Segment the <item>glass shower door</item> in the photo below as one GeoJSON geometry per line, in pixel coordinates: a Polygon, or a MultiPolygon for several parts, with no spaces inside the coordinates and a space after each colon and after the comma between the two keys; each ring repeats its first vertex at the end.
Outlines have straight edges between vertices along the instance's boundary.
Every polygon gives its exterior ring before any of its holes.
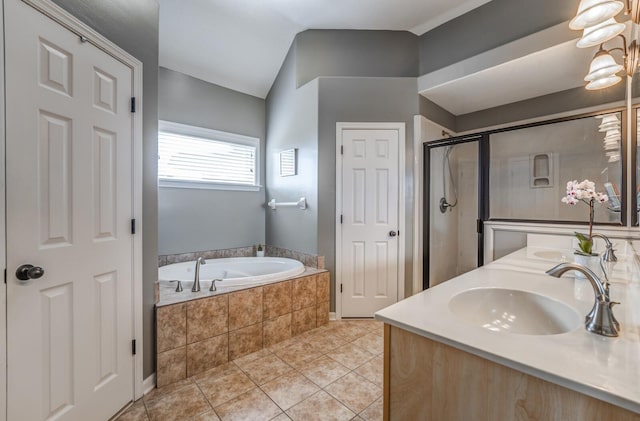
{"type": "Polygon", "coordinates": [[[425,186],[427,186],[425,209],[426,234],[425,239],[425,287],[432,287],[478,267],[479,247],[478,223],[479,217],[479,149],[481,137],[471,141],[467,139],[436,142],[435,146],[425,145],[425,186]]]}

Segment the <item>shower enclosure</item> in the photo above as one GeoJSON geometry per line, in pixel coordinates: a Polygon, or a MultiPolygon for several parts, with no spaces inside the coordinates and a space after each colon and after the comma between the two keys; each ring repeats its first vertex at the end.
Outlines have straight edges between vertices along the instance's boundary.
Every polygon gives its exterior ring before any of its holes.
{"type": "Polygon", "coordinates": [[[429,177],[425,185],[425,225],[425,239],[429,239],[425,248],[424,265],[425,271],[424,288],[431,287],[476,268],[480,262],[482,245],[480,215],[481,211],[478,198],[480,177],[478,165],[483,136],[475,136],[466,138],[446,139],[426,144],[424,150],[425,174],[429,177]]]}
{"type": "MultiPolygon", "coordinates": [[[[476,268],[484,263],[484,225],[497,223],[587,225],[588,219],[583,206],[568,206],[559,201],[566,193],[567,181],[589,179],[597,185],[596,190],[606,192],[610,201],[595,208],[595,223],[599,226],[627,226],[627,207],[638,206],[640,167],[636,168],[632,188],[632,202],[628,204],[626,178],[626,116],[619,108],[609,110],[497,129],[478,134],[444,139],[424,144],[424,178],[423,288],[431,287],[476,268]]],[[[492,238],[491,260],[512,252],[526,245],[526,232],[503,230],[492,238]]],[[[632,224],[637,224],[637,212],[632,212],[635,218],[632,224]]],[[[640,110],[634,120],[640,119],[640,110]]]]}

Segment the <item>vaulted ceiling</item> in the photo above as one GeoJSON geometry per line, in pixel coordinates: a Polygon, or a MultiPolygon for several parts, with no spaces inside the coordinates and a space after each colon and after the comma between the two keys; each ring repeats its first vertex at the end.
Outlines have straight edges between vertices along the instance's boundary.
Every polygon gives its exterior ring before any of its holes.
{"type": "Polygon", "coordinates": [[[160,0],[160,65],[212,83],[262,98],[266,97],[295,35],[307,29],[344,29],[407,30],[419,35],[490,1],[486,0],[160,0]]]}

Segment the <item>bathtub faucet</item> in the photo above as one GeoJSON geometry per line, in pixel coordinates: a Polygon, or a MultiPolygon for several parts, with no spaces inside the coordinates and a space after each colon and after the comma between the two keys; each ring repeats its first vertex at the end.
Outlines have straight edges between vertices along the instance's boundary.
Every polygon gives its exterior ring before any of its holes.
{"type": "Polygon", "coordinates": [[[200,266],[206,264],[206,260],[201,257],[198,257],[196,261],[195,271],[194,284],[193,282],[192,292],[197,292],[201,291],[200,284],[200,266]]]}

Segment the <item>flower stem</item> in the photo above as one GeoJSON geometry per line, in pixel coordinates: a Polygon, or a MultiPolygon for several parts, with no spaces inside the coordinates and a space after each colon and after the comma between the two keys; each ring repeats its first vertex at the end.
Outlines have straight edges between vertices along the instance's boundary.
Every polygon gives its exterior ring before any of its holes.
{"type": "Polygon", "coordinates": [[[589,224],[589,239],[591,243],[592,245],[593,243],[592,237],[593,233],[594,213],[594,204],[595,200],[591,199],[589,202],[590,211],[589,224]]]}

